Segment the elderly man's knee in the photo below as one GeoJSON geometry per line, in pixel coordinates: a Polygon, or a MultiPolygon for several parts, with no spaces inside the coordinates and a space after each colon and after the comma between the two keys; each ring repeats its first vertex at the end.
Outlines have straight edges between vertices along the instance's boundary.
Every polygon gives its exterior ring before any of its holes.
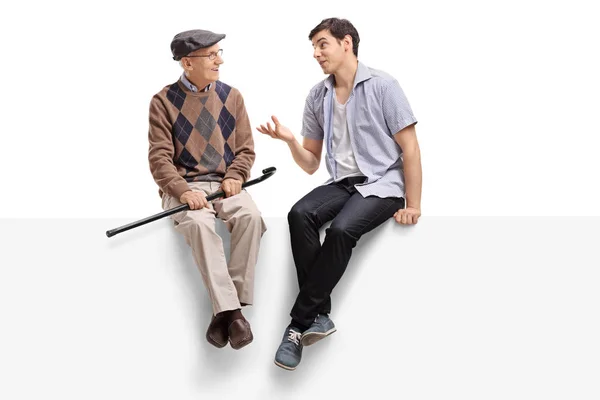
{"type": "Polygon", "coordinates": [[[244,209],[242,214],[241,215],[242,218],[245,222],[250,223],[260,223],[262,220],[262,215],[260,211],[255,207],[251,207],[244,209]]]}
{"type": "Polygon", "coordinates": [[[185,214],[179,222],[179,226],[186,227],[190,229],[199,230],[214,229],[214,217],[210,216],[207,210],[195,210],[191,211],[186,211],[185,214]]]}

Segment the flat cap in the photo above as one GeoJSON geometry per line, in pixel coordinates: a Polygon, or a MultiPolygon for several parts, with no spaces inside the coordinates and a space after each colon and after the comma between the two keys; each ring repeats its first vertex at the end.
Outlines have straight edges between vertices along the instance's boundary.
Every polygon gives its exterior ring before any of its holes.
{"type": "Polygon", "coordinates": [[[227,35],[223,34],[217,34],[210,31],[196,29],[198,30],[191,30],[178,33],[173,39],[171,43],[171,50],[173,55],[173,59],[178,61],[183,57],[199,49],[209,47],[223,39],[227,35]]]}

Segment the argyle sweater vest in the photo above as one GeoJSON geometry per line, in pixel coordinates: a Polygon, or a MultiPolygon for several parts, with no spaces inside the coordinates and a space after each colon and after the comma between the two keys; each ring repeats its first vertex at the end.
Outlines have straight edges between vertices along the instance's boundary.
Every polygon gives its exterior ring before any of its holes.
{"type": "Polygon", "coordinates": [[[152,98],[150,105],[149,120],[149,162],[152,175],[159,188],[159,194],[167,193],[178,199],[186,191],[190,190],[187,182],[202,181],[221,181],[226,178],[234,178],[244,182],[248,180],[255,157],[251,127],[242,96],[238,90],[227,85],[220,81],[215,82],[207,92],[191,92],[179,81],[164,88],[152,98]]]}

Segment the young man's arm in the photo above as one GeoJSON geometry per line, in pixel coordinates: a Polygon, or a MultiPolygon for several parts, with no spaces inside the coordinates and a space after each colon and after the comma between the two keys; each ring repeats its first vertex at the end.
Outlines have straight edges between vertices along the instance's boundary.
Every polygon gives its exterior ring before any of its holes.
{"type": "Polygon", "coordinates": [[[395,140],[401,148],[403,152],[403,158],[405,186],[406,208],[397,211],[394,215],[397,222],[403,224],[416,224],[421,214],[421,200],[422,178],[422,173],[420,151],[414,124],[403,129],[394,135],[395,140]]]}
{"type": "Polygon", "coordinates": [[[256,129],[262,133],[285,142],[288,146],[296,163],[308,174],[312,174],[317,171],[320,164],[322,150],[323,140],[312,139],[305,137],[301,146],[293,134],[287,127],[283,126],[275,116],[271,116],[275,126],[273,128],[268,121],[266,125],[262,125],[256,129]]]}
{"type": "Polygon", "coordinates": [[[262,133],[285,142],[289,147],[295,162],[306,172],[311,175],[319,169],[322,151],[324,134],[322,127],[315,113],[314,104],[315,93],[313,88],[306,98],[302,123],[302,132],[303,140],[302,145],[297,141],[294,135],[289,129],[282,125],[276,117],[272,116],[274,127],[268,122],[264,125],[261,125],[257,130],[262,133]]]}
{"type": "Polygon", "coordinates": [[[397,222],[403,224],[416,224],[421,214],[421,196],[422,176],[420,156],[420,151],[416,135],[415,126],[417,122],[409,103],[402,89],[396,80],[390,80],[383,86],[382,95],[384,117],[390,133],[402,150],[404,167],[406,208],[398,210],[394,215],[397,222]]]}
{"type": "Polygon", "coordinates": [[[311,175],[319,169],[323,144],[323,140],[319,140],[306,138],[303,138],[302,147],[294,138],[294,141],[288,144],[294,159],[299,166],[306,172],[311,175]]]}

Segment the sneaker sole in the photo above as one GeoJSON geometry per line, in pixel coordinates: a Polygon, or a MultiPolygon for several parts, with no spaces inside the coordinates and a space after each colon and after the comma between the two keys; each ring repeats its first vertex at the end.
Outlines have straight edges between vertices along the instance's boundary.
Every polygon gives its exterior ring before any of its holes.
{"type": "Polygon", "coordinates": [[[316,332],[309,332],[302,336],[301,341],[302,345],[305,346],[309,346],[332,334],[332,333],[336,332],[337,328],[332,328],[324,333],[316,332]]]}
{"type": "Polygon", "coordinates": [[[274,361],[274,364],[283,369],[290,371],[292,371],[296,369],[296,367],[289,367],[277,362],[278,361],[274,361]]]}

